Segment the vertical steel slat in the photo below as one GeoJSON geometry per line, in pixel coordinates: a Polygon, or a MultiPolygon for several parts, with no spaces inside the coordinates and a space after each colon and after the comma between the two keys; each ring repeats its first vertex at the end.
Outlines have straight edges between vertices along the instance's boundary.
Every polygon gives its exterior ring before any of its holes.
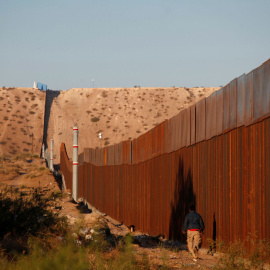
{"type": "Polygon", "coordinates": [[[223,103],[223,93],[224,89],[222,88],[216,92],[216,108],[217,106],[216,115],[216,135],[219,135],[223,133],[223,121],[224,117],[223,108],[224,104],[223,103]]]}
{"type": "Polygon", "coordinates": [[[206,123],[205,108],[206,100],[205,98],[201,100],[196,104],[196,143],[200,142],[204,140],[205,140],[205,131],[206,123]]]}
{"type": "Polygon", "coordinates": [[[206,99],[206,110],[205,108],[206,112],[206,117],[205,115],[206,120],[206,124],[205,131],[206,135],[205,138],[206,140],[210,139],[212,134],[211,135],[212,123],[212,116],[211,118],[212,112],[212,107],[211,96],[208,96],[206,99]]]}
{"type": "Polygon", "coordinates": [[[237,78],[230,82],[230,100],[229,104],[230,111],[229,109],[230,119],[230,123],[229,127],[230,129],[234,129],[237,125],[237,78]]]}
{"type": "Polygon", "coordinates": [[[190,108],[190,144],[192,145],[196,143],[196,109],[195,105],[192,105],[190,108]]]}
{"type": "Polygon", "coordinates": [[[229,130],[230,126],[230,83],[223,88],[223,132],[227,132],[229,130]]]}
{"type": "Polygon", "coordinates": [[[180,124],[181,140],[181,147],[185,147],[187,143],[187,135],[186,131],[187,123],[186,110],[182,110],[180,113],[180,117],[181,121],[180,124]]]}
{"type": "Polygon", "coordinates": [[[255,193],[256,199],[255,197],[256,202],[256,206],[255,206],[257,210],[256,212],[257,216],[256,218],[258,221],[257,225],[258,235],[258,236],[260,240],[262,235],[263,229],[262,222],[263,218],[262,207],[261,201],[263,197],[262,191],[263,185],[262,170],[261,172],[262,164],[262,142],[262,133],[261,129],[262,125],[262,122],[258,122],[260,123],[256,123],[255,134],[255,176],[257,180],[255,183],[255,193]]]}
{"type": "Polygon", "coordinates": [[[247,126],[251,124],[253,120],[253,108],[254,104],[253,97],[253,71],[252,71],[246,75],[245,78],[245,111],[244,115],[245,121],[245,125],[247,126]]]}
{"type": "Polygon", "coordinates": [[[187,139],[186,140],[186,145],[187,147],[190,146],[191,142],[191,111],[190,107],[186,109],[186,123],[185,130],[187,139]]]}
{"type": "Polygon", "coordinates": [[[269,227],[270,221],[270,195],[269,197],[270,191],[270,180],[269,182],[270,176],[270,118],[268,118],[263,122],[265,123],[264,136],[265,142],[264,146],[265,150],[264,154],[265,166],[265,174],[264,180],[265,182],[265,222],[266,232],[264,236],[266,239],[270,239],[270,231],[269,227]]]}
{"type": "Polygon", "coordinates": [[[211,138],[217,135],[217,93],[215,92],[211,94],[211,123],[212,121],[211,126],[211,138]]]}
{"type": "Polygon", "coordinates": [[[253,117],[252,122],[254,122],[259,119],[263,116],[263,87],[262,83],[263,75],[263,67],[261,66],[253,70],[253,117]]]}
{"type": "Polygon", "coordinates": [[[245,74],[244,74],[239,77],[238,76],[237,85],[237,127],[239,127],[245,124],[245,98],[246,100],[245,93],[245,74]]]}

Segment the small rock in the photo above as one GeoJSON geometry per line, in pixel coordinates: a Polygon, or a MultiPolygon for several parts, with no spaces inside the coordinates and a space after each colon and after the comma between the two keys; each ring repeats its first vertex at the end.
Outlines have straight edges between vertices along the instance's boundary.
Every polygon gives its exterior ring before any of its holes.
{"type": "Polygon", "coordinates": [[[73,233],[72,236],[77,239],[80,237],[75,233],[73,233]]]}
{"type": "Polygon", "coordinates": [[[92,240],[93,240],[93,239],[92,235],[88,234],[85,236],[85,240],[89,240],[87,241],[92,240]]]}

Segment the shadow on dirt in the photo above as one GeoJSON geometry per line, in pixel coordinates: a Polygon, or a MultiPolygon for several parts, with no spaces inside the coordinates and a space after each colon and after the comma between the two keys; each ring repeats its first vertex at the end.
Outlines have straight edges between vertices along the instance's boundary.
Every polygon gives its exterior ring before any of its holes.
{"type": "Polygon", "coordinates": [[[47,90],[46,93],[45,109],[44,118],[44,123],[43,140],[43,144],[45,145],[45,149],[48,148],[47,142],[48,130],[50,116],[52,104],[55,98],[56,98],[60,95],[60,91],[57,91],[47,90]]]}

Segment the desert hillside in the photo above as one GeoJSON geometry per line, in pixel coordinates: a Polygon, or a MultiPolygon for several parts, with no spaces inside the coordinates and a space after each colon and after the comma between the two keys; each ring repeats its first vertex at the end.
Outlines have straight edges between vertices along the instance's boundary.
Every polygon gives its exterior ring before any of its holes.
{"type": "Polygon", "coordinates": [[[62,142],[66,144],[68,155],[72,158],[72,128],[76,123],[79,129],[79,153],[86,147],[96,148],[114,144],[126,140],[133,139],[148,131],[161,122],[172,117],[185,108],[196,102],[200,99],[209,95],[220,88],[175,88],[146,88],[138,87],[136,88],[101,88],[95,89],[78,88],[65,91],[47,91],[47,98],[45,92],[28,88],[18,88],[0,89],[0,104],[1,108],[0,115],[1,122],[0,147],[0,154],[15,154],[19,152],[33,152],[39,154],[43,137],[49,146],[49,140],[54,138],[55,158],[55,163],[59,163],[59,149],[62,142]],[[98,133],[102,133],[102,139],[98,138],[98,133]]]}
{"type": "Polygon", "coordinates": [[[4,88],[0,88],[0,154],[15,155],[22,152],[27,153],[40,154],[43,135],[44,114],[45,102],[45,92],[44,92],[30,88],[4,88]]]}

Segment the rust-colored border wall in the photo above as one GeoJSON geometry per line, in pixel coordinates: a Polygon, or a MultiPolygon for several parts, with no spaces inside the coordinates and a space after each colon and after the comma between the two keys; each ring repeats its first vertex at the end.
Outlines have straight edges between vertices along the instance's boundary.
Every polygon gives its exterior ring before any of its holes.
{"type": "Polygon", "coordinates": [[[64,177],[65,184],[67,189],[72,190],[72,161],[70,161],[67,155],[66,148],[64,143],[62,143],[60,147],[60,168],[61,172],[64,177]]]}
{"type": "MultiPolygon", "coordinates": [[[[225,241],[232,241],[245,238],[250,234],[257,234],[260,239],[270,237],[270,116],[270,59],[262,65],[248,74],[239,77],[206,99],[201,101],[132,141],[127,141],[101,149],[84,149],[84,153],[81,157],[79,169],[79,196],[86,199],[97,208],[127,225],[135,225],[137,229],[154,234],[162,233],[172,239],[184,239],[180,232],[184,217],[190,204],[195,203],[206,224],[206,232],[204,236],[204,244],[207,237],[225,241]]],[[[67,156],[64,145],[61,145],[61,170],[64,176],[67,188],[72,189],[72,165],[67,156]]]]}
{"type": "MultiPolygon", "coordinates": [[[[260,239],[270,237],[270,197],[270,117],[247,127],[243,126],[221,135],[168,154],[163,154],[144,162],[132,165],[98,166],[89,163],[79,166],[79,196],[84,198],[95,207],[127,225],[135,225],[136,229],[156,235],[163,232],[167,238],[184,240],[181,234],[181,227],[183,223],[183,219],[191,203],[195,203],[198,211],[202,216],[205,222],[206,228],[203,241],[205,245],[208,237],[229,242],[239,239],[244,239],[250,234],[256,234],[260,239]]],[[[71,170],[67,170],[69,164],[63,147],[61,145],[61,169],[65,176],[66,184],[70,187],[68,175],[72,175],[71,170]]]]}

